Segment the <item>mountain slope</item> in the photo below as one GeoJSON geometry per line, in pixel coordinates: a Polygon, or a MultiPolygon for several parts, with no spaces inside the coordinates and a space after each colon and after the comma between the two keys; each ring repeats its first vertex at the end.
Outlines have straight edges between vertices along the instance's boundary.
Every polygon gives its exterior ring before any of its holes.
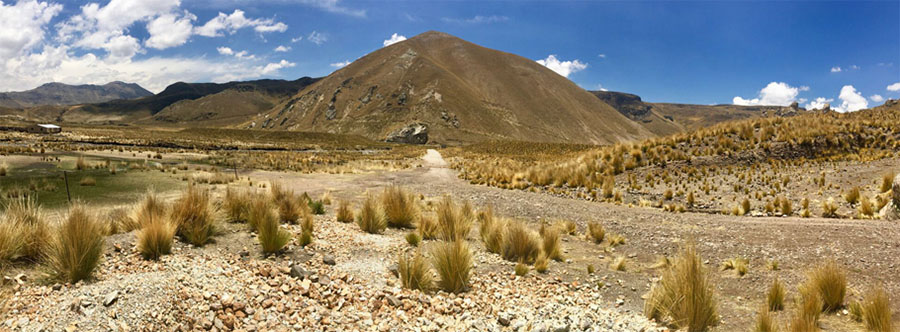
{"type": "Polygon", "coordinates": [[[112,100],[137,98],[151,95],[153,94],[136,84],[116,81],[102,85],[71,85],[60,83],[48,83],[31,90],[16,92],[10,92],[0,93],[0,106],[11,108],[25,108],[46,105],[69,105],[104,102],[112,100]]]}
{"type": "Polygon", "coordinates": [[[247,127],[330,132],[361,135],[381,141],[402,128],[421,124],[427,127],[429,141],[454,144],[494,139],[508,139],[553,142],[607,143],[639,139],[652,136],[650,132],[627,118],[569,80],[527,58],[482,47],[440,32],[427,32],[402,42],[380,49],[365,56],[301,91],[288,101],[246,123],[247,127]]]}

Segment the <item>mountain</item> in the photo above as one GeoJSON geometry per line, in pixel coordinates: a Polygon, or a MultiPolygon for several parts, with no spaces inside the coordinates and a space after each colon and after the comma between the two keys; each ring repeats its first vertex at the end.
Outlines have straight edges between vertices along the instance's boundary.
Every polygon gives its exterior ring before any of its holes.
{"type": "Polygon", "coordinates": [[[549,142],[610,143],[640,139],[653,136],[651,132],[627,118],[566,78],[527,58],[482,47],[444,33],[431,31],[374,51],[302,90],[286,101],[245,123],[245,127],[254,128],[356,134],[379,140],[420,141],[455,144],[495,139],[508,139],[549,142]]]}
{"type": "Polygon", "coordinates": [[[643,102],[639,96],[622,92],[602,91],[589,91],[594,95],[630,119],[637,122],[656,135],[663,136],[675,133],[690,131],[709,126],[722,122],[751,118],[773,116],[791,116],[801,114],[807,111],[796,104],[787,107],[779,106],[745,106],[725,104],[719,105],[705,105],[643,102]]]}
{"type": "Polygon", "coordinates": [[[112,100],[137,98],[151,95],[153,94],[137,84],[120,82],[116,81],[102,85],[71,85],[60,83],[46,83],[34,89],[25,91],[0,93],[0,106],[10,108],[25,108],[46,105],[52,105],[57,106],[104,102],[112,100]]]}

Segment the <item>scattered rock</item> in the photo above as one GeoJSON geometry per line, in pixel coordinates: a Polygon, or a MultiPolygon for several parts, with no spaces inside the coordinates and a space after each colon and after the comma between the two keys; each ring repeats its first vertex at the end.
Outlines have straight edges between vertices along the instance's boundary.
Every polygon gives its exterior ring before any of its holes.
{"type": "Polygon", "coordinates": [[[410,124],[391,133],[386,139],[387,142],[411,144],[425,144],[428,140],[428,128],[426,124],[422,123],[413,123],[415,124],[410,124]]]}
{"type": "Polygon", "coordinates": [[[105,296],[103,302],[104,307],[108,307],[115,303],[118,299],[119,295],[119,291],[113,291],[105,296]]]}
{"type": "Polygon", "coordinates": [[[324,255],[322,259],[322,262],[327,265],[336,265],[335,259],[334,256],[330,255],[324,255]]]}

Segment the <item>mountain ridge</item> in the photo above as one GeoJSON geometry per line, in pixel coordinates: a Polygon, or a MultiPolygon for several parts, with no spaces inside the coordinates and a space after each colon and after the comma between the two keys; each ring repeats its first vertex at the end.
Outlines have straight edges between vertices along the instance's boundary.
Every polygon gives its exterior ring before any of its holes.
{"type": "Polygon", "coordinates": [[[22,91],[0,92],[0,106],[11,108],[22,108],[42,106],[61,106],[104,102],[121,99],[131,99],[154,95],[136,83],[127,83],[119,81],[115,81],[100,85],[89,84],[73,85],[56,82],[45,83],[31,90],[22,91]]]}

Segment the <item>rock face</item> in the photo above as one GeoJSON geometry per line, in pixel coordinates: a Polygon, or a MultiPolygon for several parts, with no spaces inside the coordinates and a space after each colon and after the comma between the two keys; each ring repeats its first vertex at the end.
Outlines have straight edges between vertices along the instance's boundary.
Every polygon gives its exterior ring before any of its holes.
{"type": "Polygon", "coordinates": [[[390,134],[386,139],[386,142],[412,144],[424,144],[428,142],[428,128],[426,124],[420,123],[415,123],[406,126],[390,134]]]}

